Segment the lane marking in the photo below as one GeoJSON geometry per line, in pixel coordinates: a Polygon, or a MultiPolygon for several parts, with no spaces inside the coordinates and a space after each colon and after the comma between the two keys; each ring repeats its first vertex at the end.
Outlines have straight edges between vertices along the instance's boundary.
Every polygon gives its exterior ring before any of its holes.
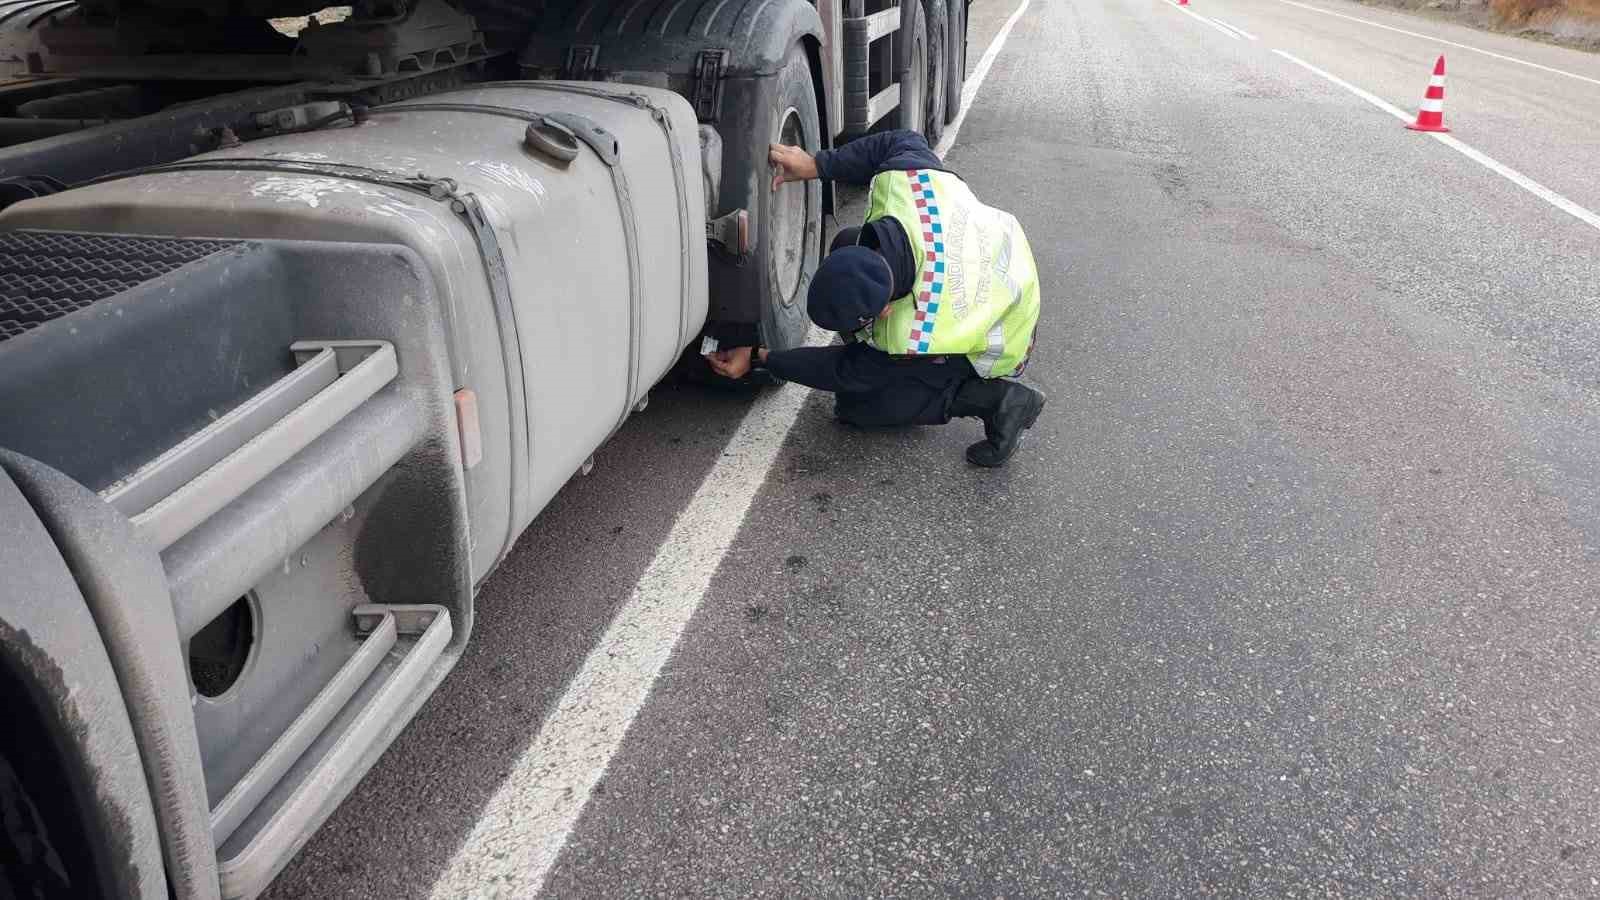
{"type": "Polygon", "coordinates": [[[1220,20],[1210,17],[1201,16],[1213,25],[1222,29],[1236,39],[1240,38],[1242,35],[1230,26],[1220,20]]]}
{"type": "Polygon", "coordinates": [[[1213,17],[1209,17],[1212,21],[1238,33],[1251,41],[1259,41],[1257,36],[1231,23],[1225,22],[1220,19],[1213,17]]]}
{"type": "Polygon", "coordinates": [[[1238,40],[1241,36],[1238,32],[1220,20],[1215,18],[1196,14],[1214,27],[1222,29],[1226,34],[1238,40]]]}
{"type": "MultiPolygon", "coordinates": [[[[1560,210],[1599,230],[1600,216],[1515,170],[1486,155],[1449,134],[1429,132],[1428,136],[1468,157],[1560,210]]],[[[1272,52],[1365,100],[1403,122],[1411,122],[1414,118],[1403,110],[1372,94],[1285,51],[1274,48],[1272,52]]]]}
{"type": "MultiPolygon", "coordinates": [[[[587,803],[706,592],[810,392],[792,383],[758,400],[743,419],[723,453],[674,524],[661,548],[532,741],[486,806],[473,829],[431,891],[435,900],[496,897],[525,898],[538,894],[587,803]]],[[[807,344],[827,343],[813,327],[807,344]]]]}
{"type": "Polygon", "coordinates": [[[974,70],[964,83],[961,100],[961,107],[957,115],[947,127],[943,136],[935,148],[935,152],[942,158],[946,155],[956,140],[971,105],[995,60],[1012,30],[1031,4],[1031,0],[1022,0],[994,36],[974,70]]]}
{"type": "Polygon", "coordinates": [[[1478,53],[1502,60],[1575,79],[1600,86],[1600,79],[1595,78],[1552,67],[1426,34],[1407,30],[1366,19],[1291,0],[1278,0],[1278,2],[1315,12],[1344,19],[1382,29],[1478,53]]]}
{"type": "Polygon", "coordinates": [[[1411,122],[1411,116],[1406,112],[1382,99],[1283,50],[1274,49],[1272,52],[1343,88],[1404,122],[1411,122]]]}
{"type": "MultiPolygon", "coordinates": [[[[432,900],[499,897],[527,898],[540,892],[570,834],[707,591],[811,391],[792,383],[759,399],[742,420],[719,459],[682,512],[630,596],[570,682],[553,711],[485,807],[473,829],[432,888],[432,900]]],[[[1032,0],[1022,1],[991,42],[965,86],[961,109],[936,150],[942,157],[950,148],[1001,47],[1032,0]]],[[[825,344],[829,338],[813,327],[806,343],[825,344]]]]}
{"type": "Polygon", "coordinates": [[[1162,0],[1169,6],[1213,28],[1234,40],[1240,40],[1240,36],[1223,26],[1218,22],[1196,13],[1172,0],[1162,0]]]}
{"type": "Polygon", "coordinates": [[[1492,170],[1559,209],[1600,230],[1600,215],[1583,207],[1517,171],[1499,162],[1449,134],[1429,133],[1433,138],[1492,170]]]}

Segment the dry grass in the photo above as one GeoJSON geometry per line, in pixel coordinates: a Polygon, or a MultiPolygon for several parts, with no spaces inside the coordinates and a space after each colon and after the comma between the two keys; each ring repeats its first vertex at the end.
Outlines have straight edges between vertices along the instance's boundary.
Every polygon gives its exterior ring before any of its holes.
{"type": "Polygon", "coordinates": [[[1534,39],[1600,52],[1600,0],[1359,0],[1370,4],[1398,7],[1487,29],[1517,34],[1534,39]]]}
{"type": "Polygon", "coordinates": [[[1508,23],[1520,24],[1538,18],[1549,18],[1557,16],[1568,16],[1576,18],[1589,18],[1600,24],[1600,0],[1492,0],[1491,6],[1497,16],[1508,23]]]}
{"type": "Polygon", "coordinates": [[[1600,50],[1600,0],[1489,0],[1494,22],[1498,27],[1593,50],[1600,50]]]}

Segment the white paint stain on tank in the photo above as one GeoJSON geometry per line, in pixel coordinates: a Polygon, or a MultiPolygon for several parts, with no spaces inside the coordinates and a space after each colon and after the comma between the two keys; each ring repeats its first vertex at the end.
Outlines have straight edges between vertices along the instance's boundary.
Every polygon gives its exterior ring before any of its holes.
{"type": "Polygon", "coordinates": [[[372,158],[369,164],[375,167],[390,171],[409,174],[417,170],[421,164],[417,157],[408,155],[380,155],[372,158]]]}
{"type": "Polygon", "coordinates": [[[388,217],[403,216],[416,211],[415,207],[395,198],[383,190],[343,179],[276,175],[271,175],[255,183],[250,190],[253,197],[272,200],[279,203],[302,203],[311,208],[319,208],[326,199],[339,195],[369,198],[380,202],[366,204],[363,209],[371,214],[388,217]]]}
{"type": "Polygon", "coordinates": [[[297,151],[273,150],[262,154],[265,156],[307,162],[328,161],[331,157],[325,153],[309,151],[297,151]]]}
{"type": "Polygon", "coordinates": [[[417,211],[416,207],[400,202],[389,200],[389,201],[369,205],[366,210],[372,214],[387,217],[399,217],[403,218],[417,211]]]}
{"type": "Polygon", "coordinates": [[[489,180],[506,187],[524,192],[541,201],[546,198],[546,192],[542,182],[529,171],[508,163],[493,161],[473,161],[467,166],[489,180]]]}

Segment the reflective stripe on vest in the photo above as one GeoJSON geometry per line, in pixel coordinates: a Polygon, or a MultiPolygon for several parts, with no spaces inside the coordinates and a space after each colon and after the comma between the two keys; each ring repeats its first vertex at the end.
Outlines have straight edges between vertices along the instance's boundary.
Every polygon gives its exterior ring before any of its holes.
{"type": "Polygon", "coordinates": [[[918,264],[913,292],[892,302],[888,313],[859,334],[872,346],[894,355],[966,355],[983,378],[1016,374],[1029,350],[1039,310],[1037,276],[1031,251],[1014,216],[979,203],[962,180],[947,173],[924,170],[880,173],[873,179],[866,218],[868,222],[888,215],[902,225],[918,264]]]}

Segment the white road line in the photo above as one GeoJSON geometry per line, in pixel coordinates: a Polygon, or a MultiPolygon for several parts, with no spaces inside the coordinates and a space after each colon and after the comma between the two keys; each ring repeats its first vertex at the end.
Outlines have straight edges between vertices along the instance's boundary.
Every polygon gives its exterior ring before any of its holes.
{"type": "Polygon", "coordinates": [[[1223,31],[1238,40],[1241,36],[1238,32],[1219,20],[1211,17],[1203,16],[1198,16],[1215,27],[1222,29],[1223,31]]]}
{"type": "Polygon", "coordinates": [[[1274,49],[1272,52],[1343,88],[1404,122],[1412,122],[1412,117],[1403,110],[1374,95],[1319,68],[1285,51],[1274,49]]]}
{"type": "Polygon", "coordinates": [[[1430,35],[1390,26],[1370,20],[1345,14],[1293,0],[1278,0],[1278,2],[1308,10],[1372,26],[1378,28],[1478,53],[1502,60],[1598,85],[1600,85],[1599,79],[1559,69],[1430,35]]]}
{"type": "Polygon", "coordinates": [[[946,129],[935,150],[942,159],[953,145],[966,117],[967,112],[1001,49],[1017,22],[1030,6],[1032,0],[1022,0],[991,41],[979,62],[964,84],[959,112],[946,129]]]}
{"type": "MultiPolygon", "coordinates": [[[[485,808],[476,825],[432,890],[434,900],[489,897],[528,898],[538,893],[585,806],[702,599],[810,391],[796,385],[788,385],[758,401],[747,414],[722,454],[674,525],[654,559],[537,734],[485,808]]],[[[821,342],[814,328],[809,342],[821,342]]]]}
{"type": "MultiPolygon", "coordinates": [[[[1486,155],[1449,134],[1427,133],[1433,138],[1507,179],[1555,207],[1600,230],[1600,216],[1515,170],[1486,155]]],[[[1404,122],[1411,122],[1414,118],[1402,109],[1285,51],[1276,49],[1272,52],[1341,87],[1404,122]]]]}
{"type": "Polygon", "coordinates": [[[1208,17],[1214,22],[1232,30],[1252,41],[1259,41],[1258,37],[1232,23],[1228,23],[1214,17],[1208,17]]]}
{"type": "Polygon", "coordinates": [[[1222,26],[1217,22],[1193,12],[1189,9],[1170,0],[1162,0],[1169,5],[1188,16],[1207,25],[1234,40],[1240,40],[1239,35],[1222,26]]]}
{"type": "Polygon", "coordinates": [[[1520,173],[1486,155],[1449,134],[1431,133],[1433,138],[1506,178],[1529,192],[1595,228],[1600,230],[1600,215],[1581,206],[1520,173]]]}
{"type": "Polygon", "coordinates": [[[1203,17],[1209,22],[1215,26],[1221,28],[1228,33],[1237,39],[1243,35],[1235,29],[1220,20],[1210,17],[1203,17]]]}
{"type": "MultiPolygon", "coordinates": [[[[798,385],[788,385],[759,400],[746,415],[713,468],[679,516],[654,559],[503,784],[490,799],[477,823],[431,890],[433,900],[494,897],[527,898],[539,892],[588,801],[705,594],[810,392],[798,385]]],[[[988,47],[964,89],[961,109],[937,148],[941,156],[951,147],[969,108],[1005,40],[1032,0],[1023,0],[988,47]]],[[[823,335],[813,328],[807,343],[824,343],[823,335]]]]}

